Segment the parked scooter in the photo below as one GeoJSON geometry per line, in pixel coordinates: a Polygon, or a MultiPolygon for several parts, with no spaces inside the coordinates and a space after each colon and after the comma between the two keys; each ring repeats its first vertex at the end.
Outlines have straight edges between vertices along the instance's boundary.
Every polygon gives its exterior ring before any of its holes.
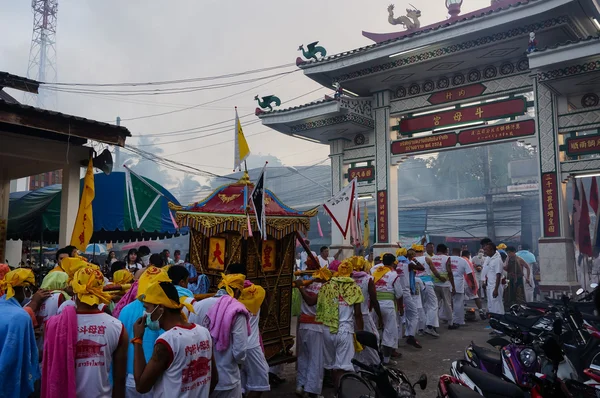
{"type": "Polygon", "coordinates": [[[376,365],[367,365],[353,358],[352,363],[361,370],[356,374],[350,373],[342,376],[337,393],[337,398],[361,398],[365,397],[382,398],[397,398],[401,397],[411,398],[416,396],[415,386],[418,385],[423,391],[427,385],[427,376],[423,373],[416,383],[412,384],[406,375],[399,370],[387,366],[383,364],[383,355],[379,349],[376,336],[372,333],[364,331],[356,332],[356,339],[362,345],[374,349],[379,353],[380,363],[376,365]]]}

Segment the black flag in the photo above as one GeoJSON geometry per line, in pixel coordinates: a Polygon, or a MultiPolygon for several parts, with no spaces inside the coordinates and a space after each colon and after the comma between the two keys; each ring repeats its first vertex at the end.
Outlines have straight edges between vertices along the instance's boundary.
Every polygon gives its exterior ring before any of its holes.
{"type": "Polygon", "coordinates": [[[266,219],[265,216],[264,191],[264,187],[266,164],[263,168],[251,194],[251,201],[253,209],[255,213],[257,224],[263,240],[266,240],[266,227],[265,223],[266,219]]]}

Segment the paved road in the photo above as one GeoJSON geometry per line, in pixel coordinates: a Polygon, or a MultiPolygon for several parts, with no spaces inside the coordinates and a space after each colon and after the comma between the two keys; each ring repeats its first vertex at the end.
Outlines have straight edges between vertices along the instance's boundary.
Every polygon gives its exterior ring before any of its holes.
{"type": "MultiPolygon", "coordinates": [[[[464,349],[472,339],[478,344],[485,345],[489,337],[490,330],[487,321],[468,322],[466,327],[456,330],[447,330],[446,324],[439,328],[440,337],[436,339],[429,336],[424,336],[419,339],[423,347],[421,350],[405,345],[401,345],[402,358],[396,361],[397,367],[405,372],[411,381],[416,382],[420,374],[425,373],[428,378],[428,387],[424,392],[417,391],[417,397],[433,398],[437,395],[437,383],[439,376],[445,373],[449,373],[449,368],[452,361],[464,357],[464,349]]],[[[295,397],[295,365],[286,365],[285,374],[287,383],[274,389],[262,397],[295,397]]],[[[324,390],[324,397],[333,397],[333,390],[324,390]]]]}

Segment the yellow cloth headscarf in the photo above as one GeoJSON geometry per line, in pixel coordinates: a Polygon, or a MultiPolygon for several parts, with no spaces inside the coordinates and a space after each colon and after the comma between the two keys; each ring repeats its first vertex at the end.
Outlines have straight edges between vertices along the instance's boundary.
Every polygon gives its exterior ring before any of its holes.
{"type": "Polygon", "coordinates": [[[131,283],[132,279],[133,281],[133,276],[131,272],[127,270],[122,269],[115,272],[114,271],[113,278],[113,283],[116,284],[121,285],[131,283]]]}
{"type": "Polygon", "coordinates": [[[151,283],[158,282],[171,282],[171,279],[169,278],[167,273],[164,269],[153,266],[149,266],[143,273],[140,277],[138,283],[138,289],[136,298],[138,298],[146,292],[146,290],[151,283]]]}
{"type": "Polygon", "coordinates": [[[320,279],[325,281],[329,281],[333,275],[331,271],[328,267],[325,266],[320,268],[314,272],[313,271],[312,278],[316,279],[320,279]]]}
{"type": "Polygon", "coordinates": [[[498,250],[505,250],[507,247],[507,245],[503,243],[500,243],[497,247],[498,250]]]}
{"type": "Polygon", "coordinates": [[[391,272],[391,270],[389,267],[385,266],[382,265],[375,270],[373,274],[374,282],[377,283],[383,276],[389,272],[391,272]]]}
{"type": "Polygon", "coordinates": [[[78,270],[85,268],[89,268],[93,269],[100,270],[98,266],[89,263],[80,257],[69,257],[62,259],[60,265],[64,271],[68,274],[70,282],[78,270]]]}
{"type": "Polygon", "coordinates": [[[35,278],[34,274],[32,270],[27,268],[19,268],[12,271],[8,272],[0,282],[0,289],[6,292],[6,300],[12,298],[15,294],[14,287],[26,286],[31,285],[31,286],[35,285],[35,278]]]}
{"type": "Polygon", "coordinates": [[[68,285],[68,281],[69,277],[67,273],[60,271],[54,271],[56,272],[48,273],[43,280],[40,288],[54,291],[59,290],[64,290],[68,285]]]}
{"type": "Polygon", "coordinates": [[[171,300],[166,294],[161,286],[159,281],[154,281],[147,286],[145,293],[141,295],[138,299],[145,303],[157,305],[161,305],[167,308],[176,309],[181,309],[186,306],[190,313],[195,313],[194,309],[192,305],[186,302],[187,297],[181,297],[178,302],[171,300]]]}
{"type": "MultiPolygon", "coordinates": [[[[364,257],[360,256],[353,256],[344,260],[342,263],[348,263],[354,271],[361,271],[365,270],[365,266],[366,268],[369,263],[364,257]]],[[[339,267],[338,270],[339,272],[339,267]]]]}
{"type": "Polygon", "coordinates": [[[352,273],[353,270],[352,263],[345,260],[339,265],[338,270],[335,274],[336,277],[349,277],[352,273]]]}
{"type": "Polygon", "coordinates": [[[243,290],[244,284],[245,279],[246,279],[245,275],[241,274],[227,274],[221,273],[222,279],[218,285],[218,289],[225,288],[230,297],[234,297],[233,289],[243,290]]]}
{"type": "Polygon", "coordinates": [[[405,248],[400,248],[396,250],[396,257],[402,256],[406,256],[407,254],[407,249],[405,248]]]}
{"type": "Polygon", "coordinates": [[[412,244],[411,249],[415,250],[417,252],[423,252],[424,250],[424,246],[420,244],[412,244]]]}
{"type": "Polygon", "coordinates": [[[257,314],[265,298],[266,293],[263,287],[259,285],[251,284],[250,286],[243,288],[239,300],[253,315],[257,314]]]}
{"type": "Polygon", "coordinates": [[[90,267],[86,267],[78,270],[73,277],[71,283],[74,293],[77,294],[79,301],[89,305],[97,305],[101,303],[108,304],[111,300],[111,295],[103,291],[104,281],[104,277],[101,271],[90,267]]]}

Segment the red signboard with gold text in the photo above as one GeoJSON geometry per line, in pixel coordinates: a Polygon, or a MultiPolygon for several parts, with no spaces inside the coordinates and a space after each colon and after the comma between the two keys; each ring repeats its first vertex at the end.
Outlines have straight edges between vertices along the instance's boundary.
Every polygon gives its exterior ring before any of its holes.
{"type": "Polygon", "coordinates": [[[566,139],[566,149],[567,155],[572,156],[576,156],[596,153],[600,152],[600,134],[592,134],[594,135],[589,135],[566,139]]]}
{"type": "Polygon", "coordinates": [[[360,167],[348,168],[348,181],[352,181],[355,177],[358,182],[369,181],[374,180],[375,176],[375,170],[374,166],[362,166],[360,167]]]}
{"type": "Polygon", "coordinates": [[[560,233],[558,201],[558,190],[556,177],[556,173],[552,172],[542,174],[542,193],[543,203],[544,237],[558,237],[560,233]]]}
{"type": "Polygon", "coordinates": [[[393,155],[406,154],[416,152],[441,149],[455,146],[457,142],[457,134],[453,132],[451,133],[447,133],[418,138],[393,141],[391,144],[391,151],[393,155]]]}
{"type": "Polygon", "coordinates": [[[477,83],[472,85],[467,86],[443,91],[435,93],[430,96],[427,101],[431,104],[435,105],[459,100],[464,99],[476,97],[484,93],[486,88],[482,83],[477,83]]]}
{"type": "Polygon", "coordinates": [[[387,200],[387,190],[381,190],[377,192],[377,243],[389,243],[388,228],[388,223],[387,200]]]}
{"type": "Polygon", "coordinates": [[[525,113],[527,109],[527,104],[525,98],[511,99],[476,105],[424,115],[406,118],[400,121],[399,130],[401,134],[418,132],[479,121],[491,120],[521,115],[525,113]]]}
{"type": "Polygon", "coordinates": [[[514,122],[479,127],[475,129],[463,130],[458,135],[458,141],[461,145],[503,140],[532,135],[535,135],[535,124],[533,120],[527,120],[523,121],[512,121],[514,122]]]}

